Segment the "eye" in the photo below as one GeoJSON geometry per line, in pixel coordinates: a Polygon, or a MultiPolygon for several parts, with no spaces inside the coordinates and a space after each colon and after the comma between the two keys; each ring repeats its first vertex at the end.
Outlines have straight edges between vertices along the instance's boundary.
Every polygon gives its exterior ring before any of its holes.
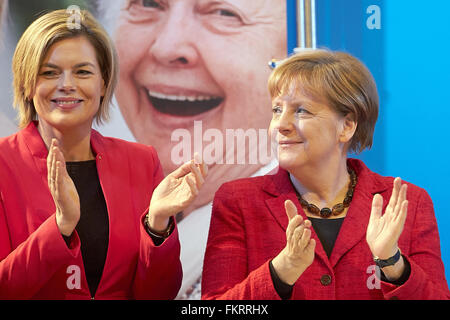
{"type": "Polygon", "coordinates": [[[211,14],[213,14],[225,17],[239,18],[239,16],[235,13],[232,11],[224,9],[217,9],[211,12],[211,14]]]}
{"type": "Polygon", "coordinates": [[[310,114],[310,112],[306,110],[306,109],[302,107],[298,107],[296,111],[297,114],[310,114]]]}
{"type": "Polygon", "coordinates": [[[282,111],[281,107],[277,106],[274,106],[272,109],[273,114],[278,114],[282,112],[282,111]]]}
{"type": "Polygon", "coordinates": [[[40,75],[45,77],[49,77],[56,76],[57,74],[55,70],[45,70],[41,72],[40,75]]]}
{"type": "Polygon", "coordinates": [[[160,2],[153,0],[142,0],[142,6],[148,8],[162,8],[160,2]]]}
{"type": "Polygon", "coordinates": [[[81,69],[79,70],[78,71],[77,69],[76,74],[80,75],[84,75],[84,76],[93,74],[92,72],[88,70],[81,69]]]}

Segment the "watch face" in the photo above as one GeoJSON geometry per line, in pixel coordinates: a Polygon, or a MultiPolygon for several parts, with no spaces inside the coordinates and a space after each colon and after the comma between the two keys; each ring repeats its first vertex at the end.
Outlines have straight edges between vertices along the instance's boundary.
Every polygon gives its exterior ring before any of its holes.
{"type": "Polygon", "coordinates": [[[388,266],[393,265],[399,260],[401,255],[400,250],[398,250],[396,254],[393,256],[385,260],[374,257],[374,260],[375,264],[381,268],[388,266]]]}

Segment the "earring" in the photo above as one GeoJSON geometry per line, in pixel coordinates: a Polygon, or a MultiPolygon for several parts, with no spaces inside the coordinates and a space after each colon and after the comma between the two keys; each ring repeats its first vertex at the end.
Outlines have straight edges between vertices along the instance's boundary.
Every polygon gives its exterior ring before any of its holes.
{"type": "Polygon", "coordinates": [[[269,68],[273,70],[274,69],[278,66],[280,62],[275,59],[272,59],[272,60],[268,62],[268,64],[269,68]]]}

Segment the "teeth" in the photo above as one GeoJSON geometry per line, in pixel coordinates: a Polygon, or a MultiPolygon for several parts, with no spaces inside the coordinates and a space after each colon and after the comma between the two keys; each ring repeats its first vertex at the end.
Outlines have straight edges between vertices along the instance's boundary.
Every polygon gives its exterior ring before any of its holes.
{"type": "Polygon", "coordinates": [[[167,95],[157,92],[151,91],[147,91],[150,96],[155,98],[168,100],[175,101],[188,101],[192,102],[197,101],[206,101],[219,98],[221,97],[213,96],[206,96],[202,95],[196,96],[187,96],[167,95]]]}
{"type": "Polygon", "coordinates": [[[60,101],[56,100],[55,102],[58,104],[63,105],[71,104],[75,104],[79,102],[79,100],[73,101],[60,101]]]}

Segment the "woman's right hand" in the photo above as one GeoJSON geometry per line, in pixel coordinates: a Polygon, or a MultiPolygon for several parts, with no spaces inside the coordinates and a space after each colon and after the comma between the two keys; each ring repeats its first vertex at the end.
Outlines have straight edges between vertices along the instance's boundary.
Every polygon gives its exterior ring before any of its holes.
{"type": "Polygon", "coordinates": [[[66,236],[70,236],[74,230],[80,218],[80,201],[78,193],[72,179],[70,177],[67,172],[64,156],[59,148],[59,144],[56,139],[52,139],[52,141],[47,159],[48,179],[49,188],[55,203],[56,211],[56,221],[61,234],[66,236]]]}
{"type": "Polygon", "coordinates": [[[285,204],[286,213],[289,219],[289,223],[286,232],[286,247],[272,260],[272,264],[280,280],[289,285],[293,285],[303,273],[314,261],[316,243],[314,239],[311,239],[311,223],[309,220],[305,220],[297,213],[297,209],[292,201],[286,199],[285,204]]]}

